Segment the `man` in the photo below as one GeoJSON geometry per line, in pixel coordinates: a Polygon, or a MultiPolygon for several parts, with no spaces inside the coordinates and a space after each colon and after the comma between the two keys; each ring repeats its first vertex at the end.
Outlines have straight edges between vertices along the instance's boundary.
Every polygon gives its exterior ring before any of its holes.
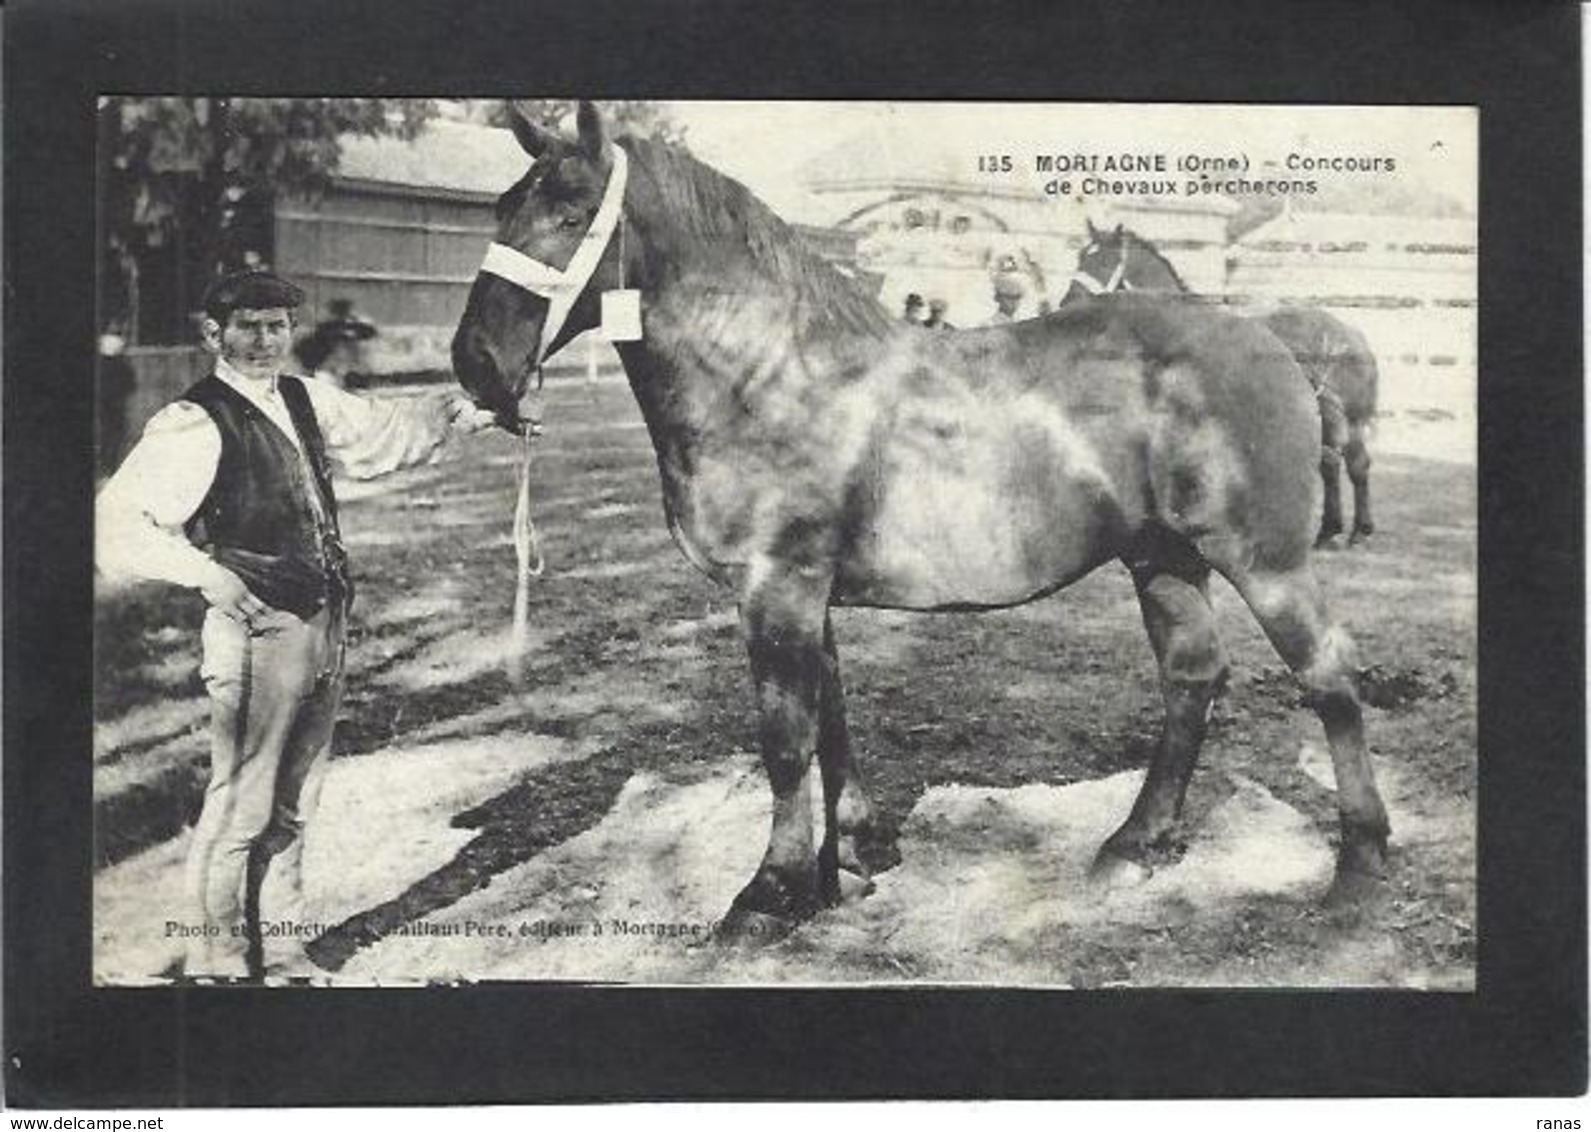
{"type": "MultiPolygon", "coordinates": [[[[338,527],[329,458],[354,477],[367,478],[431,460],[452,430],[473,431],[489,426],[492,418],[450,393],[418,400],[377,402],[283,374],[302,291],[265,270],[231,273],[212,286],[204,300],[202,343],[216,359],[213,373],[151,419],[142,438],[103,490],[96,506],[98,566],[108,574],[196,588],[210,604],[202,631],[202,676],[211,701],[211,777],[188,853],[185,880],[188,907],[178,932],[187,942],[185,976],[209,979],[255,978],[266,973],[260,924],[302,924],[302,832],[313,813],[343,685],[345,618],[353,592],[338,527]],[[258,903],[268,872],[283,905],[264,914],[258,903]]],[[[285,963],[270,973],[312,974],[296,931],[285,963]]]]}
{"type": "Polygon", "coordinates": [[[923,321],[923,299],[920,294],[913,292],[905,296],[902,319],[909,325],[920,326],[923,321]]]}
{"type": "Polygon", "coordinates": [[[1016,275],[1008,272],[1003,272],[995,277],[993,285],[993,295],[997,311],[982,324],[986,326],[1006,325],[1016,321],[1016,313],[1024,296],[1025,290],[1021,281],[1016,275]]]}
{"type": "Polygon", "coordinates": [[[297,358],[316,380],[329,383],[340,389],[348,387],[350,375],[360,371],[364,363],[363,344],[377,335],[377,327],[355,313],[350,299],[332,299],[328,304],[328,317],[319,323],[296,347],[297,358]]]}
{"type": "Polygon", "coordinates": [[[923,324],[924,328],[934,330],[949,330],[953,328],[946,319],[948,308],[948,303],[944,298],[931,298],[928,304],[928,315],[923,324]]]}

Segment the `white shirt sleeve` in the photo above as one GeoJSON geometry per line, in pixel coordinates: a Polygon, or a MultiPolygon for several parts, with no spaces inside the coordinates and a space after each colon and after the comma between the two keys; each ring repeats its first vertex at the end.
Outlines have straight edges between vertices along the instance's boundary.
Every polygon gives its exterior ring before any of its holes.
{"type": "Polygon", "coordinates": [[[311,380],[304,382],[330,457],[340,472],[354,479],[368,479],[438,459],[450,432],[452,393],[443,389],[412,397],[378,399],[350,393],[324,382],[311,380]]]}
{"type": "Polygon", "coordinates": [[[143,436],[98,495],[95,516],[95,565],[109,578],[117,580],[149,580],[196,588],[208,584],[222,567],[188,541],[182,526],[195,514],[212,485],[221,453],[221,437],[214,423],[201,407],[180,400],[159,411],[147,424],[143,436]]]}

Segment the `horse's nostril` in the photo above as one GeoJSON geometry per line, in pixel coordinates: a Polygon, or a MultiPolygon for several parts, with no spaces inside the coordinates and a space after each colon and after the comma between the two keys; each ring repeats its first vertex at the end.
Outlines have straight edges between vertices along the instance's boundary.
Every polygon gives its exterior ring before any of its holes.
{"type": "Polygon", "coordinates": [[[457,377],[470,390],[480,390],[494,384],[493,379],[498,374],[494,356],[489,345],[483,336],[475,332],[461,330],[454,338],[451,351],[454,370],[457,377]]]}
{"type": "Polygon", "coordinates": [[[485,352],[484,343],[478,332],[468,328],[461,328],[454,336],[451,346],[451,351],[455,362],[473,362],[481,358],[485,352]]]}

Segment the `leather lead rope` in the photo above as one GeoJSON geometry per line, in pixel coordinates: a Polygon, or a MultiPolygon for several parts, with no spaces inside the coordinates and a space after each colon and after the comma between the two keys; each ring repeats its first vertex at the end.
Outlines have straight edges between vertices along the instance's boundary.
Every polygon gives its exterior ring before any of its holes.
{"type": "MultiPolygon", "coordinates": [[[[516,581],[509,661],[511,678],[518,684],[524,679],[524,661],[529,645],[529,580],[543,575],[545,564],[531,512],[530,489],[534,429],[528,422],[521,434],[521,453],[516,504],[513,525],[513,541],[517,560],[516,581]]],[[[538,385],[541,380],[538,366],[538,385]]]]}
{"type": "MultiPolygon", "coordinates": [[[[525,680],[524,662],[529,646],[529,582],[543,575],[545,564],[531,512],[530,491],[532,460],[532,446],[537,429],[533,423],[526,422],[521,434],[521,455],[512,535],[517,563],[513,618],[510,641],[509,666],[511,679],[517,684],[525,680]]],[[[609,193],[615,199],[611,206],[618,211],[613,225],[618,229],[619,257],[618,266],[620,289],[624,289],[625,249],[625,230],[622,202],[624,177],[621,154],[617,175],[610,183],[609,193]]],[[[535,372],[536,388],[539,394],[544,386],[544,368],[538,359],[535,372]]],[[[548,340],[544,340],[541,347],[544,354],[548,340]]],[[[610,207],[609,201],[605,198],[604,207],[610,207]]]]}

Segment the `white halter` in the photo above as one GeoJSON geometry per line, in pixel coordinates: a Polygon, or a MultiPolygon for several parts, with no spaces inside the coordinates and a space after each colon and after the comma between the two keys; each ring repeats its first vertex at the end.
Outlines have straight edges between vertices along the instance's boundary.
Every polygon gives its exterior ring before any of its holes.
{"type": "Polygon", "coordinates": [[[1091,294],[1096,295],[1114,292],[1118,290],[1132,291],[1131,285],[1124,280],[1127,264],[1126,245],[1122,249],[1122,255],[1108,280],[1103,283],[1079,267],[1072,276],[1073,281],[1091,294]]]}
{"type": "MultiPolygon", "coordinates": [[[[592,278],[620,222],[627,177],[627,156],[619,146],[612,146],[613,164],[603,198],[593,221],[567,266],[561,270],[539,261],[510,246],[495,242],[491,243],[480,268],[549,301],[535,363],[539,367],[581,293],[592,278]]],[[[516,685],[524,680],[524,658],[529,646],[529,578],[541,575],[544,564],[531,513],[530,497],[532,429],[522,433],[522,452],[513,533],[518,566],[509,659],[510,674],[516,685]]]]}
{"type": "Polygon", "coordinates": [[[622,148],[614,144],[612,167],[602,201],[591,225],[567,266],[562,270],[537,260],[510,246],[495,242],[490,244],[480,270],[497,276],[547,300],[549,304],[536,359],[538,365],[544,360],[549,346],[562,328],[575,302],[591,279],[620,221],[627,178],[627,157],[622,148]]]}
{"type": "Polygon", "coordinates": [[[1121,238],[1118,263],[1107,280],[1103,282],[1087,272],[1080,266],[1075,270],[1071,281],[1093,295],[1107,294],[1119,291],[1133,291],[1133,286],[1123,278],[1127,270],[1130,248],[1130,233],[1120,232],[1121,238]]]}

